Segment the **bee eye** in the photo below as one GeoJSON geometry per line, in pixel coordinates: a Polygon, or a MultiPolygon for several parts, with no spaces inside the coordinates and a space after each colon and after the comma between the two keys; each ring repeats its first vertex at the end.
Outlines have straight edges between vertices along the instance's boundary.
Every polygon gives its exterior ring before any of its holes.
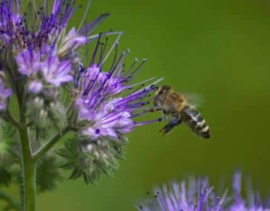
{"type": "Polygon", "coordinates": [[[165,90],[161,90],[157,93],[160,95],[164,94],[166,91],[165,90]]]}

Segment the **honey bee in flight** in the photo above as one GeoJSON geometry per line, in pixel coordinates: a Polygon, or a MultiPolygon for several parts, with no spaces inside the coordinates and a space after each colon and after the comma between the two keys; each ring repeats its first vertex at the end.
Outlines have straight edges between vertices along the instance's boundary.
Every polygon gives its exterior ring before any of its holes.
{"type": "Polygon", "coordinates": [[[167,85],[162,85],[164,86],[159,87],[154,97],[154,108],[150,109],[150,112],[154,112],[156,111],[163,110],[163,112],[166,116],[168,115],[172,116],[170,122],[161,129],[162,136],[168,134],[175,126],[179,125],[183,122],[198,136],[206,139],[210,138],[210,132],[209,127],[204,119],[201,115],[193,106],[189,104],[187,100],[184,96],[167,85]]]}

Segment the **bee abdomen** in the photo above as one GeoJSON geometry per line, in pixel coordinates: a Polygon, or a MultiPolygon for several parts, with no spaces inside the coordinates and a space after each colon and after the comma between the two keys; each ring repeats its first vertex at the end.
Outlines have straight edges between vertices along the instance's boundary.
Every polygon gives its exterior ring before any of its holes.
{"type": "Polygon", "coordinates": [[[200,137],[205,138],[210,138],[210,131],[209,127],[204,119],[198,111],[194,108],[188,105],[184,107],[181,113],[181,118],[184,123],[195,133],[200,137]]]}

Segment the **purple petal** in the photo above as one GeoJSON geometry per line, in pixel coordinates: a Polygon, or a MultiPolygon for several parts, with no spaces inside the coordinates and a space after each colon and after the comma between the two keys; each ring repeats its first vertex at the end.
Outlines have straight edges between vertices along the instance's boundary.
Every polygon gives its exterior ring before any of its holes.
{"type": "Polygon", "coordinates": [[[6,109],[4,108],[6,107],[5,103],[4,103],[0,101],[0,110],[6,109]]]}
{"type": "Polygon", "coordinates": [[[31,50],[29,50],[27,49],[22,52],[15,58],[19,67],[19,69],[18,69],[21,74],[29,76],[33,74],[36,74],[40,68],[40,54],[31,50]]]}
{"type": "Polygon", "coordinates": [[[37,93],[38,93],[42,90],[43,86],[44,85],[40,82],[38,81],[35,81],[31,82],[28,88],[29,91],[36,94],[37,93]]]}
{"type": "Polygon", "coordinates": [[[42,64],[41,69],[45,78],[47,82],[57,87],[59,87],[62,83],[69,82],[73,80],[73,77],[70,75],[69,74],[71,70],[71,63],[68,61],[66,61],[60,62],[57,56],[50,55],[42,64]]]}

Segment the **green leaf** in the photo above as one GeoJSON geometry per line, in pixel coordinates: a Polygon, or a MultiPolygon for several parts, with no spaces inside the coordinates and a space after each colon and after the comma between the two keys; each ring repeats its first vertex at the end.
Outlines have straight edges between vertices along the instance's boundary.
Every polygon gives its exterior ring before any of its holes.
{"type": "Polygon", "coordinates": [[[0,121],[0,164],[3,165],[9,166],[15,162],[18,162],[19,158],[19,146],[18,140],[16,134],[16,130],[13,126],[8,123],[0,121]]]}
{"type": "Polygon", "coordinates": [[[0,184],[6,186],[8,186],[10,183],[12,179],[12,175],[8,168],[4,166],[0,166],[0,179],[1,177],[0,182],[0,184]]]}
{"type": "Polygon", "coordinates": [[[10,195],[6,193],[2,190],[0,188],[0,200],[2,200],[6,202],[7,204],[5,208],[2,210],[6,211],[5,210],[7,211],[12,210],[17,210],[19,211],[20,209],[19,203],[14,200],[10,195]]]}
{"type": "Polygon", "coordinates": [[[56,188],[57,184],[57,182],[63,179],[62,175],[60,173],[57,162],[56,157],[51,155],[48,155],[44,157],[38,162],[37,169],[37,183],[39,192],[51,191],[52,190],[56,188]]]}
{"type": "Polygon", "coordinates": [[[82,175],[82,170],[80,166],[78,166],[74,168],[72,173],[69,178],[69,179],[73,179],[74,180],[78,178],[82,175]]]}

